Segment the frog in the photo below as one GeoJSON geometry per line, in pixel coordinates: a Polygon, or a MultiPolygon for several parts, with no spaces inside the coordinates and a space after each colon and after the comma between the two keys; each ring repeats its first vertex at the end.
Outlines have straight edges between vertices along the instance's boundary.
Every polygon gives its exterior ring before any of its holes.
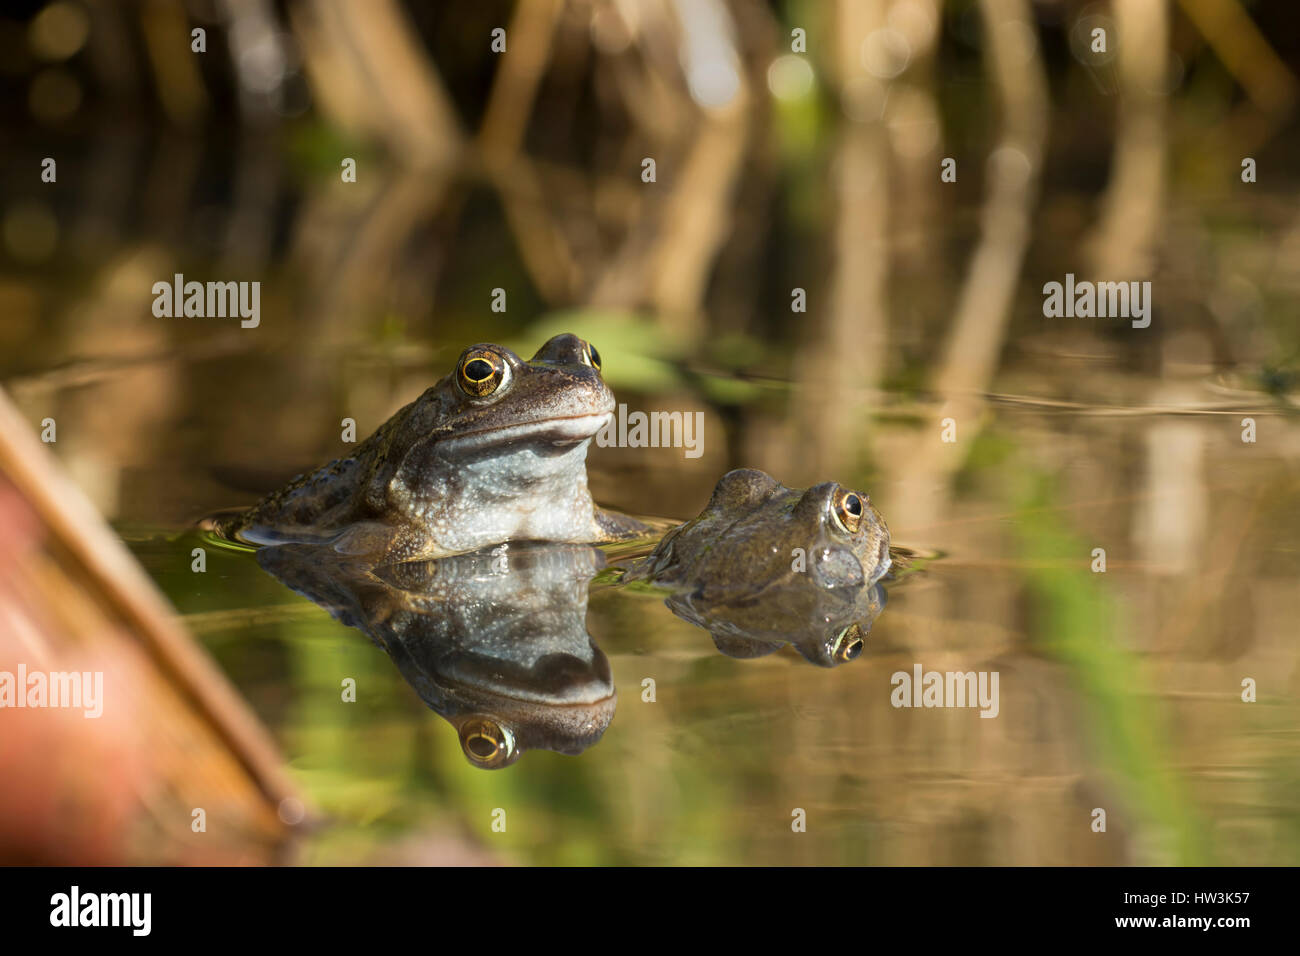
{"type": "Polygon", "coordinates": [[[392,564],[470,552],[515,539],[597,544],[629,539],[645,532],[646,526],[632,517],[597,507],[589,491],[585,464],[590,443],[614,412],[614,397],[602,375],[599,351],[575,334],[554,335],[526,362],[510,349],[496,344],[475,344],[462,351],[452,371],[390,417],[352,453],[299,476],[243,512],[211,523],[218,535],[256,546],[288,543],[326,543],[343,554],[383,554],[392,564]]]}
{"type": "Polygon", "coordinates": [[[261,548],[255,557],[262,568],[287,586],[321,606],[344,625],[360,630],[387,654],[424,703],[454,728],[466,759],[475,769],[497,770],[514,765],[527,751],[540,749],[577,756],[600,740],[614,715],[618,700],[608,659],[586,630],[589,581],[606,565],[603,553],[593,546],[524,542],[502,545],[492,550],[397,564],[375,564],[366,556],[343,555],[326,545],[292,543],[261,548]]]}
{"type": "Polygon", "coordinates": [[[805,489],[790,489],[763,471],[739,468],[721,477],[701,514],[669,531],[645,558],[633,560],[624,570],[622,581],[647,583],[671,592],[665,603],[677,616],[708,629],[720,651],[734,657],[764,656],[788,642],[815,665],[834,666],[859,657],[872,623],[885,602],[879,583],[892,566],[889,528],[866,494],[831,481],[805,489]]]}
{"type": "Polygon", "coordinates": [[[867,588],[885,575],[891,566],[889,529],[866,495],[831,481],[804,490],[788,488],[767,473],[754,469],[736,469],[725,474],[717,483],[705,508],[698,516],[671,529],[644,560],[629,570],[627,580],[651,580],[667,586],[689,584],[709,601],[726,600],[806,581],[826,590],[867,588]]]}

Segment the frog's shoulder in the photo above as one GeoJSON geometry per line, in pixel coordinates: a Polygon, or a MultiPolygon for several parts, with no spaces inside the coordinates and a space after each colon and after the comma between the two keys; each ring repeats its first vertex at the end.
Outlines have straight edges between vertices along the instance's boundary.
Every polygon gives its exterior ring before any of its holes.
{"type": "Polygon", "coordinates": [[[408,406],[393,416],[358,446],[352,454],[337,458],[318,468],[298,475],[284,486],[265,497],[245,513],[225,523],[218,531],[229,537],[261,526],[277,528],[286,533],[292,528],[310,528],[328,513],[351,509],[352,505],[369,498],[377,478],[383,474],[397,434],[409,411],[408,406]]]}

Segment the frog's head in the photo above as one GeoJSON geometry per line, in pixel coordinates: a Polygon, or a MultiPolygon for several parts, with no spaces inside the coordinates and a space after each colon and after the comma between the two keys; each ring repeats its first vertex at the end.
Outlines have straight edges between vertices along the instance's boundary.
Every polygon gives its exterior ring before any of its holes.
{"type": "Polygon", "coordinates": [[[614,396],[601,376],[599,352],[580,338],[568,333],[549,339],[527,363],[508,348],[492,344],[473,345],[462,352],[453,371],[420,399],[424,414],[433,418],[428,434],[442,458],[473,459],[525,444],[541,449],[571,447],[592,438],[614,410],[614,396]]]}
{"type": "MultiPolygon", "coordinates": [[[[743,469],[730,472],[718,482],[707,508],[697,520],[687,525],[682,535],[708,557],[708,568],[696,567],[704,579],[722,576],[721,561],[738,569],[725,577],[770,586],[805,571],[821,588],[869,587],[888,571],[890,538],[887,526],[866,495],[831,481],[805,490],[789,489],[762,471],[743,469]]],[[[681,551],[689,542],[680,540],[675,547],[681,551]]]]}
{"type": "Polygon", "coordinates": [[[892,561],[889,554],[890,535],[884,520],[866,495],[834,482],[826,482],[804,491],[791,510],[792,532],[805,537],[808,542],[808,570],[824,587],[871,586],[889,570],[892,561]]]}
{"type": "Polygon", "coordinates": [[[551,523],[531,530],[532,536],[547,537],[559,526],[591,524],[593,507],[586,483],[585,459],[590,441],[610,419],[615,398],[601,376],[599,352],[575,335],[562,334],[546,342],[528,362],[503,346],[488,344],[473,345],[461,354],[453,370],[369,439],[367,497],[374,511],[418,515],[425,521],[437,510],[448,549],[462,551],[509,537],[528,536],[526,522],[540,515],[551,523]]]}

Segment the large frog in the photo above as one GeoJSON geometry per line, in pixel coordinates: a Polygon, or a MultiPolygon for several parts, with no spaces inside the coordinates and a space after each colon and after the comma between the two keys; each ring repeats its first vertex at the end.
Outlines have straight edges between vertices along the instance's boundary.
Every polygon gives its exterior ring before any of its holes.
{"type": "Polygon", "coordinates": [[[633,518],[596,508],[588,489],[585,464],[588,445],[615,408],[613,395],[601,376],[599,355],[592,346],[570,333],[548,340],[527,363],[505,347],[489,344],[473,345],[462,353],[453,371],[395,414],[350,455],[301,476],[239,516],[215,523],[219,533],[258,545],[291,542],[327,542],[341,554],[381,554],[390,562],[425,559],[472,551],[510,540],[527,539],[577,543],[599,543],[634,536],[645,528],[633,518]]]}
{"type": "Polygon", "coordinates": [[[891,566],[889,530],[867,496],[829,481],[806,490],[789,489],[763,472],[746,469],[729,472],[719,481],[704,512],[668,533],[649,556],[630,565],[623,580],[652,582],[673,592],[666,602],[676,615],[709,630],[721,652],[737,657],[761,656],[788,642],[813,663],[829,666],[857,658],[866,636],[885,599],[877,583],[891,566]]]}

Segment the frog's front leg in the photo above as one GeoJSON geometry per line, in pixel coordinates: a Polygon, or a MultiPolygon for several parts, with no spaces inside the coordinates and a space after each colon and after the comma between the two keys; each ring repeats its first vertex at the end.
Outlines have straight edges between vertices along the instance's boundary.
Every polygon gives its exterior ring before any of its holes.
{"type": "Polygon", "coordinates": [[[353,556],[379,556],[396,561],[409,560],[405,555],[409,551],[419,552],[424,546],[427,535],[411,524],[396,524],[375,520],[366,520],[351,524],[332,539],[330,545],[337,553],[353,556]]]}
{"type": "Polygon", "coordinates": [[[592,543],[617,542],[642,537],[655,532],[654,528],[628,515],[596,506],[593,515],[596,531],[592,543]]]}

